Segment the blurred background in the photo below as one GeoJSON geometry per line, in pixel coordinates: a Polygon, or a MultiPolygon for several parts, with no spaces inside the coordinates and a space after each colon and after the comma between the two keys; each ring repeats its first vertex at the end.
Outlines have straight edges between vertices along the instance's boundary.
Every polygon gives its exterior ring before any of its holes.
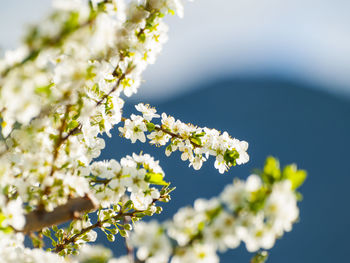
{"type": "MultiPolygon", "coordinates": [[[[165,205],[163,214],[154,219],[166,220],[182,206],[189,205],[198,197],[210,198],[219,194],[227,183],[231,183],[234,177],[246,178],[252,168],[262,166],[266,157],[272,155],[279,158],[282,165],[294,162],[307,171],[309,176],[301,190],[304,199],[300,204],[300,220],[290,233],[286,233],[271,251],[269,262],[347,262],[350,230],[349,192],[350,180],[350,122],[350,2],[346,0],[215,0],[199,0],[185,4],[185,19],[174,17],[167,19],[170,25],[169,40],[155,65],[149,67],[144,76],[145,82],[137,95],[131,98],[125,109],[125,115],[135,112],[133,103],[145,102],[157,107],[158,111],[168,113],[184,121],[229,132],[232,136],[249,142],[250,163],[241,167],[233,168],[226,175],[221,175],[214,169],[212,161],[208,161],[200,171],[195,171],[180,160],[179,155],[174,154],[168,159],[163,153],[163,149],[122,140],[115,129],[114,138],[110,139],[100,159],[120,158],[127,154],[143,151],[150,153],[159,159],[167,177],[177,188],[170,203],[165,205]]],[[[50,9],[50,0],[13,0],[2,3],[0,11],[0,49],[16,48],[26,24],[39,21],[50,9]]],[[[249,262],[250,256],[242,244],[239,249],[221,255],[221,262],[249,262]]],[[[108,244],[113,249],[119,244],[108,244]]],[[[101,242],[108,243],[103,236],[101,242]]]]}

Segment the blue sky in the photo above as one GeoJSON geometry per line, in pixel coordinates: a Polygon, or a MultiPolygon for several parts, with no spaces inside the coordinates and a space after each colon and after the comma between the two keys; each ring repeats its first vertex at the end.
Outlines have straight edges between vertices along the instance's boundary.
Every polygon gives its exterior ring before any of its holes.
{"type": "MultiPolygon", "coordinates": [[[[199,0],[186,3],[184,20],[174,17],[169,18],[170,28],[170,38],[156,64],[148,68],[144,76],[146,81],[138,96],[144,98],[155,97],[161,100],[186,91],[188,86],[207,81],[214,78],[256,75],[263,75],[284,77],[309,82],[315,86],[343,96],[350,96],[350,17],[347,12],[350,8],[350,2],[345,0],[236,0],[232,1],[222,0],[199,0]]],[[[30,22],[39,21],[50,9],[51,0],[13,0],[4,2],[0,11],[0,47],[4,49],[17,46],[26,24],[30,22]]]]}

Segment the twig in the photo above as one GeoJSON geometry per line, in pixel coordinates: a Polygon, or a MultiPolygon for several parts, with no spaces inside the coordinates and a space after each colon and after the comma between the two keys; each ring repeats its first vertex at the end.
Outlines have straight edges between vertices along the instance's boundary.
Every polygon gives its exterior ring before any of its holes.
{"type": "Polygon", "coordinates": [[[70,199],[65,205],[57,206],[52,212],[48,212],[44,210],[37,210],[30,213],[26,215],[26,224],[22,230],[16,230],[19,232],[29,233],[34,231],[38,231],[46,227],[50,227],[57,224],[71,220],[77,217],[82,213],[95,210],[98,208],[98,204],[94,197],[90,195],[85,195],[87,196],[70,199]]]}
{"type": "MultiPolygon", "coordinates": [[[[80,232],[74,235],[69,238],[65,238],[62,243],[57,244],[54,250],[57,254],[58,253],[64,249],[69,244],[74,242],[77,238],[93,229],[102,227],[104,223],[108,222],[111,218],[108,218],[101,221],[98,221],[94,224],[82,229],[80,232]]],[[[147,210],[135,210],[131,212],[124,212],[121,210],[116,216],[112,217],[115,221],[127,218],[131,218],[140,213],[143,213],[147,210]]],[[[160,200],[162,198],[164,198],[164,196],[160,196],[159,198],[155,199],[153,199],[152,203],[149,205],[153,205],[156,202],[160,200]]]]}

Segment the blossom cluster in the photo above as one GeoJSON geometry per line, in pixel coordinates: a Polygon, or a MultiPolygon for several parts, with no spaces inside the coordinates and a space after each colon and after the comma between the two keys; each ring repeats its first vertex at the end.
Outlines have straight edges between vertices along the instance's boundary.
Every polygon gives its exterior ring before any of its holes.
{"type": "MultiPolygon", "coordinates": [[[[75,197],[81,197],[91,193],[89,177],[91,161],[98,157],[105,144],[99,135],[105,132],[110,136],[110,129],[121,121],[121,112],[124,102],[120,97],[122,93],[129,96],[137,91],[141,78],[141,74],[148,64],[153,63],[167,38],[167,27],[162,21],[163,16],[172,12],[182,12],[181,1],[132,1],[127,4],[120,0],[72,1],[61,0],[54,1],[55,11],[45,22],[33,28],[23,46],[14,51],[8,51],[0,62],[0,108],[1,132],[4,138],[0,143],[0,189],[10,201],[8,207],[12,207],[15,200],[26,205],[17,213],[43,208],[49,211],[75,197]]],[[[140,198],[139,193],[134,193],[132,198],[140,198]]],[[[7,214],[5,204],[1,213],[7,214]]]]}
{"type": "Polygon", "coordinates": [[[99,156],[100,150],[104,148],[104,141],[97,136],[105,131],[109,136],[112,126],[119,123],[124,102],[120,97],[122,91],[128,96],[136,92],[142,73],[148,63],[152,63],[166,39],[166,27],[161,18],[171,10],[181,10],[180,6],[171,1],[143,1],[139,2],[133,1],[128,5],[119,0],[106,1],[55,1],[57,10],[48,20],[33,29],[24,46],[13,52],[7,52],[1,64],[0,93],[1,131],[6,140],[1,146],[2,153],[0,162],[4,171],[2,182],[3,188],[11,184],[11,191],[22,197],[23,201],[33,207],[44,205],[47,210],[52,210],[55,206],[65,203],[68,197],[82,196],[89,191],[89,185],[84,178],[88,173],[88,166],[93,159],[99,156]]]}
{"type": "Polygon", "coordinates": [[[191,124],[186,124],[165,113],[156,114],[156,110],[148,105],[140,103],[134,107],[143,115],[138,115],[132,114],[130,119],[124,119],[124,127],[120,127],[119,130],[125,138],[130,139],[134,144],[138,139],[142,142],[146,142],[145,132],[150,132],[147,136],[150,143],[159,146],[166,146],[165,154],[168,156],[177,150],[181,152],[181,159],[184,161],[188,160],[193,168],[197,170],[201,168],[204,162],[211,156],[215,156],[216,160],[214,166],[218,169],[221,174],[227,171],[229,167],[233,166],[243,164],[249,161],[249,156],[247,153],[248,143],[229,136],[227,132],[222,133],[215,129],[203,128],[195,126],[191,124]],[[161,124],[156,124],[152,122],[152,118],[161,118],[161,124]]]}
{"type": "Polygon", "coordinates": [[[216,253],[217,249],[221,252],[238,247],[243,241],[248,251],[254,252],[260,249],[271,249],[276,239],[282,236],[284,232],[291,231],[293,223],[298,219],[299,211],[297,206],[298,196],[296,189],[302,183],[306,176],[304,171],[296,169],[294,165],[287,166],[281,174],[275,159],[269,158],[262,173],[250,175],[246,181],[235,180],[233,184],[227,186],[219,197],[208,200],[199,199],[195,202],[194,207],[186,207],[181,209],[174,215],[173,220],[160,224],[154,221],[149,223],[141,222],[136,225],[132,240],[134,245],[138,247],[137,256],[140,260],[147,263],[156,262],[169,262],[169,257],[171,263],[186,262],[220,262],[216,253]],[[278,177],[274,177],[277,173],[278,177]]]}
{"type": "Polygon", "coordinates": [[[92,110],[91,106],[98,106],[94,113],[89,112],[98,121],[105,118],[105,131],[109,131],[108,123],[118,122],[118,118],[113,119],[111,112],[118,112],[120,103],[118,99],[121,92],[128,96],[136,93],[141,81],[141,74],[149,63],[153,63],[167,39],[167,26],[162,20],[163,16],[170,12],[182,12],[181,1],[133,1],[127,5],[122,0],[72,1],[61,0],[56,2],[57,11],[45,21],[38,26],[34,27],[28,36],[25,44],[16,50],[7,52],[4,59],[0,63],[0,85],[1,89],[0,100],[0,108],[2,120],[2,133],[6,136],[11,132],[15,123],[27,124],[34,118],[49,108],[55,110],[56,104],[76,104],[80,100],[82,111],[86,113],[92,110]]]}
{"type": "Polygon", "coordinates": [[[22,209],[22,202],[21,198],[19,198],[7,201],[3,195],[0,195],[0,233],[1,235],[1,230],[4,231],[10,231],[12,226],[13,227],[17,229],[22,229],[25,223],[25,220],[22,209]]]}
{"type": "Polygon", "coordinates": [[[82,246],[81,251],[82,253],[78,255],[67,257],[65,258],[60,256],[55,253],[46,251],[41,249],[32,249],[24,247],[23,243],[24,241],[24,235],[19,233],[15,234],[4,234],[0,232],[0,250],[1,252],[0,263],[17,263],[22,262],[49,263],[66,263],[101,262],[116,263],[115,259],[112,259],[112,253],[110,250],[100,246],[94,246],[86,245],[82,246]]]}
{"type": "Polygon", "coordinates": [[[132,202],[135,209],[140,210],[145,210],[149,209],[155,213],[156,208],[153,204],[153,200],[158,200],[160,197],[160,191],[155,187],[150,187],[151,184],[167,186],[169,184],[163,180],[164,173],[158,162],[153,159],[154,158],[147,154],[142,154],[138,155],[134,154],[133,155],[122,158],[120,164],[114,160],[107,162],[103,161],[95,162],[91,165],[91,178],[89,179],[92,184],[92,188],[94,195],[98,200],[102,208],[107,208],[114,204],[118,204],[123,196],[124,201],[127,195],[132,202]],[[125,193],[127,190],[130,194],[130,196],[125,193]]]}
{"type": "Polygon", "coordinates": [[[32,249],[24,247],[23,243],[24,241],[24,235],[19,233],[17,234],[6,234],[0,231],[0,250],[1,252],[0,263],[11,263],[28,262],[45,263],[49,262],[58,263],[64,263],[65,261],[64,259],[56,254],[45,251],[41,249],[32,249]]]}
{"type": "MultiPolygon", "coordinates": [[[[163,193],[164,199],[156,187],[149,187],[150,184],[167,185],[163,180],[164,173],[155,161],[145,155],[124,158],[120,165],[115,161],[103,163],[94,162],[106,144],[99,136],[103,133],[109,135],[112,127],[120,122],[124,101],[122,95],[130,96],[137,92],[141,79],[141,74],[148,64],[153,64],[167,38],[167,25],[162,21],[165,14],[177,12],[181,17],[183,10],[180,0],[156,0],[134,1],[110,0],[78,1],[54,0],[55,10],[51,16],[30,31],[23,45],[16,50],[6,52],[4,59],[0,60],[0,118],[2,139],[0,144],[0,232],[20,231],[25,225],[25,217],[28,213],[37,211],[43,213],[52,211],[78,197],[91,196],[94,201],[99,201],[97,206],[107,210],[107,206],[117,205],[121,198],[131,199],[132,207],[138,210],[146,210],[148,214],[161,211],[152,202],[161,197],[167,202],[170,196],[163,193]],[[116,169],[119,165],[122,178],[113,180],[108,173],[100,173],[105,167],[107,170],[116,169]],[[98,183],[97,179],[112,179],[107,183],[98,183]],[[121,193],[126,190],[130,192],[130,196],[121,193]]],[[[94,232],[88,232],[85,241],[95,240],[94,232]]],[[[82,228],[91,226],[90,220],[85,220],[82,228]]]]}
{"type": "MultiPolygon", "coordinates": [[[[146,154],[135,155],[122,158],[120,163],[114,160],[95,162],[91,164],[91,172],[87,179],[92,188],[91,190],[100,205],[97,222],[93,224],[90,217],[86,213],[82,218],[78,218],[72,221],[67,229],[57,227],[53,225],[52,229],[46,228],[41,230],[42,234],[52,240],[52,251],[56,252],[60,255],[69,255],[86,246],[86,242],[94,242],[97,237],[97,233],[94,228],[100,228],[112,243],[115,239],[115,235],[120,234],[125,237],[132,228],[132,226],[124,221],[129,218],[133,221],[137,221],[147,215],[149,216],[162,211],[161,207],[156,206],[156,201],[167,202],[171,199],[169,194],[173,189],[168,187],[169,183],[163,181],[164,173],[158,162],[153,159],[150,155],[146,154]],[[155,185],[162,186],[162,190],[155,187],[149,185],[155,185]],[[129,196],[126,192],[130,192],[129,196]]],[[[24,221],[21,204],[18,199],[10,201],[7,205],[2,205],[2,215],[6,219],[0,223],[2,228],[10,226],[20,230],[23,227],[24,221]]],[[[32,252],[28,249],[23,248],[22,254],[10,256],[18,245],[15,244],[10,247],[5,244],[4,247],[0,247],[0,251],[5,251],[9,254],[8,259],[12,257],[17,260],[19,256],[24,258],[30,254],[30,257],[40,256],[36,249],[32,252]]],[[[9,237],[13,238],[16,237],[12,235],[7,237],[10,241],[9,237]]],[[[43,241],[35,239],[39,243],[43,241]]],[[[11,227],[7,230],[11,231],[11,227]]]]}

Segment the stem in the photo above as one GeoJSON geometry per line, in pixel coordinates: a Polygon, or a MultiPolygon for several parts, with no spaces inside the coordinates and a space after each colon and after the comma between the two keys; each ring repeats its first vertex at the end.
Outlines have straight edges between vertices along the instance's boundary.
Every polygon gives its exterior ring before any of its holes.
{"type": "MultiPolygon", "coordinates": [[[[183,140],[186,140],[186,138],[184,138],[179,134],[174,133],[162,127],[162,125],[160,126],[155,126],[154,130],[161,131],[171,136],[173,139],[176,138],[183,140]]],[[[196,143],[191,140],[190,139],[190,143],[196,148],[197,146],[198,148],[202,147],[202,146],[196,143]]],[[[123,117],[122,116],[121,121],[125,122],[127,119],[123,117]]]]}
{"type": "MultiPolygon", "coordinates": [[[[64,249],[68,245],[73,242],[82,235],[88,232],[93,229],[102,227],[104,223],[110,221],[110,218],[100,221],[98,221],[94,224],[88,227],[84,228],[78,233],[74,235],[69,238],[65,238],[62,243],[56,245],[55,249],[53,250],[57,253],[58,253],[64,249]]],[[[122,210],[115,216],[111,218],[117,221],[122,219],[126,220],[126,218],[131,218],[135,216],[136,214],[144,212],[148,210],[135,210],[131,212],[123,212],[122,210]]],[[[158,198],[153,200],[150,206],[161,199],[162,198],[164,198],[164,194],[158,198]]]]}
{"type": "Polygon", "coordinates": [[[53,153],[51,170],[49,176],[53,176],[53,175],[55,171],[55,163],[58,156],[60,147],[64,142],[66,137],[63,137],[63,133],[67,125],[67,120],[68,118],[71,105],[66,105],[65,113],[63,119],[62,118],[62,123],[59,129],[59,134],[58,139],[56,142],[55,147],[53,153]]]}
{"type": "Polygon", "coordinates": [[[97,201],[94,197],[90,195],[85,195],[87,196],[70,199],[66,204],[56,207],[53,211],[49,212],[42,210],[37,210],[30,213],[26,215],[26,224],[22,230],[16,230],[19,232],[29,233],[34,231],[38,231],[46,227],[50,227],[73,219],[77,217],[82,213],[92,211],[97,209],[97,201]]]}
{"type": "MultiPolygon", "coordinates": [[[[169,135],[173,138],[177,138],[183,140],[187,139],[185,137],[184,139],[181,135],[173,133],[174,132],[169,131],[166,129],[162,127],[162,124],[160,127],[156,126],[155,129],[155,130],[164,132],[165,133],[169,135]]],[[[190,143],[195,147],[202,147],[202,146],[196,143],[191,140],[190,139],[190,143]]]]}
{"type": "Polygon", "coordinates": [[[119,86],[121,82],[125,77],[128,72],[126,73],[123,73],[121,76],[118,80],[115,86],[113,86],[113,88],[99,100],[96,104],[96,106],[98,106],[109,96],[114,92],[116,91],[119,86]]]}

